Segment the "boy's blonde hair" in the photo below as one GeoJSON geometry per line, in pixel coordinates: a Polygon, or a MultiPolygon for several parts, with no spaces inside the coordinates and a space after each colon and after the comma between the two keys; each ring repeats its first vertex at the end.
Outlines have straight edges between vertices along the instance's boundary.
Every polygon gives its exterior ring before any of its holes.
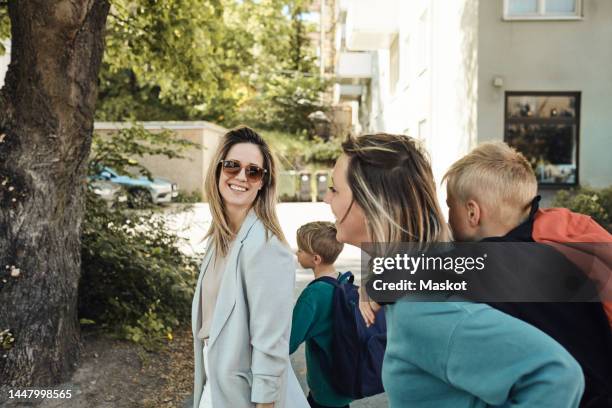
{"type": "Polygon", "coordinates": [[[487,208],[500,221],[506,223],[515,223],[521,221],[537,193],[537,181],[531,165],[524,156],[513,148],[502,142],[487,142],[475,148],[468,154],[453,164],[443,177],[442,182],[446,181],[449,194],[462,202],[474,199],[487,208]]]}
{"type": "Polygon", "coordinates": [[[322,263],[327,264],[333,264],[336,260],[343,248],[343,244],[337,241],[336,236],[337,231],[335,225],[330,222],[320,222],[312,222],[302,225],[297,232],[297,240],[298,248],[311,254],[319,255],[322,259],[322,263]]]}

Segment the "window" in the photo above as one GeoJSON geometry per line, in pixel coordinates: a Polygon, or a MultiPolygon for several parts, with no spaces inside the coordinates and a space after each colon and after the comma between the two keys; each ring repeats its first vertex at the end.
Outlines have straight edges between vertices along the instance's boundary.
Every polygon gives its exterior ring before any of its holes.
{"type": "Polygon", "coordinates": [[[581,0],[504,0],[504,19],[509,20],[514,20],[537,19],[542,20],[549,19],[553,20],[566,19],[581,19],[581,0]]]}
{"type": "Polygon", "coordinates": [[[390,93],[393,95],[396,91],[400,73],[400,61],[399,38],[397,35],[391,44],[390,49],[390,75],[389,73],[390,81],[390,93]]]}
{"type": "Polygon", "coordinates": [[[580,92],[506,92],[505,133],[504,140],[525,155],[530,162],[535,172],[540,185],[574,185],[578,183],[578,158],[580,103],[580,92]]]}

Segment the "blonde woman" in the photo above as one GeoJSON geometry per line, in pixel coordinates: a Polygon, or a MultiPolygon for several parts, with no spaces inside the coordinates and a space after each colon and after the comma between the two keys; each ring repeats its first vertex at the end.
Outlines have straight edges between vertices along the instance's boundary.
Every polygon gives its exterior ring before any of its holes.
{"type": "MultiPolygon", "coordinates": [[[[501,406],[524,407],[577,407],[584,388],[584,379],[579,365],[559,344],[534,327],[483,304],[464,302],[412,302],[405,298],[386,306],[388,336],[383,368],[383,382],[391,408],[418,407],[449,408],[501,406]]],[[[343,143],[343,153],[336,163],[332,175],[332,186],[325,199],[337,219],[337,240],[360,247],[365,243],[392,243],[405,242],[432,243],[449,241],[449,233],[437,201],[434,181],[428,160],[412,138],[400,135],[377,134],[351,138],[343,143]]],[[[362,300],[359,305],[366,322],[372,323],[377,304],[362,300]]]]}
{"type": "Polygon", "coordinates": [[[194,407],[211,408],[247,407],[266,408],[300,407],[308,406],[289,363],[289,341],[296,265],[292,254],[287,246],[275,212],[277,175],[273,156],[267,144],[256,132],[246,126],[228,131],[222,140],[208,172],[205,187],[212,217],[207,250],[202,265],[192,305],[192,323],[195,357],[194,392],[194,407]],[[297,393],[288,396],[288,385],[293,386],[297,393]]]}

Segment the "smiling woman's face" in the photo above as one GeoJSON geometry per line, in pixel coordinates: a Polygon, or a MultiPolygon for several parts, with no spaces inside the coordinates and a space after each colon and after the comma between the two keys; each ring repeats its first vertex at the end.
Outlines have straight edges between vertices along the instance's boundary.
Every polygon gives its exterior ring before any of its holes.
{"type": "Polygon", "coordinates": [[[249,209],[253,204],[257,196],[258,191],[263,187],[263,179],[256,182],[251,182],[247,179],[244,166],[252,164],[262,168],[264,167],[264,159],[259,147],[251,143],[238,143],[231,147],[224,160],[235,160],[240,162],[242,166],[239,173],[235,175],[229,175],[221,169],[218,184],[219,190],[225,206],[229,209],[234,210],[240,210],[249,209]]]}
{"type": "Polygon", "coordinates": [[[340,242],[360,247],[362,243],[371,241],[367,230],[365,213],[361,207],[355,202],[353,202],[353,195],[348,182],[347,176],[349,160],[348,156],[344,154],[337,160],[332,173],[332,185],[326,195],[324,201],[329,204],[336,219],[336,226],[337,230],[336,239],[340,242]]]}

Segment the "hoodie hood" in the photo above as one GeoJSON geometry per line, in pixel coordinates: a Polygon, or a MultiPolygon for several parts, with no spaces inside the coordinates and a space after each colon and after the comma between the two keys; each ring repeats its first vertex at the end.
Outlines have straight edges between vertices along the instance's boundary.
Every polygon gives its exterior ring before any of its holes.
{"type": "Polygon", "coordinates": [[[532,237],[534,241],[549,244],[565,255],[568,259],[583,271],[590,279],[596,283],[610,326],[612,327],[612,235],[588,216],[570,211],[564,208],[551,208],[549,209],[536,209],[533,219],[532,237]]]}

